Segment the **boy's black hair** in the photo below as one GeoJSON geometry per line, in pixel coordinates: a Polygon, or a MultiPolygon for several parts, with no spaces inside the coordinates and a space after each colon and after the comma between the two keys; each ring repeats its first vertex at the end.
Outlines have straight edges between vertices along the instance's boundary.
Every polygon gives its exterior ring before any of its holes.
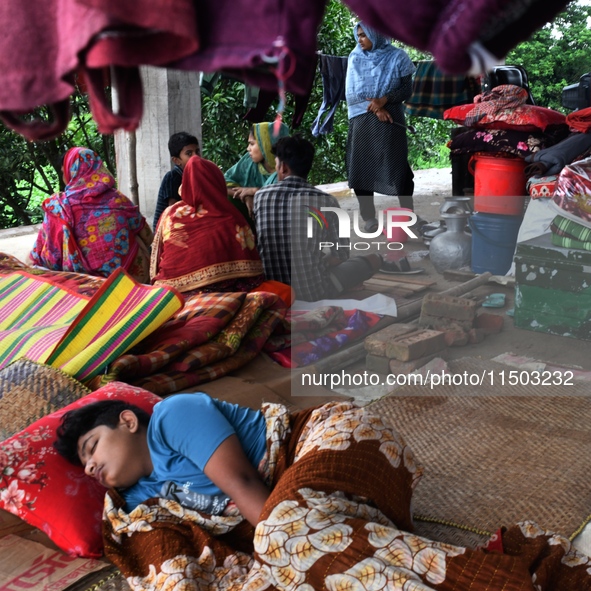
{"type": "Polygon", "coordinates": [[[289,137],[284,137],[279,139],[273,148],[273,152],[280,161],[286,163],[293,174],[306,179],[312,167],[315,151],[315,149],[312,143],[299,134],[295,134],[289,137]]]}
{"type": "Polygon", "coordinates": [[[57,439],[53,444],[58,453],[70,462],[77,465],[82,465],[78,453],[78,442],[80,437],[96,427],[103,425],[113,429],[118,425],[121,412],[125,410],[130,410],[135,413],[141,426],[146,427],[150,420],[150,414],[135,405],[119,400],[105,400],[89,404],[65,413],[57,430],[57,439]]]}
{"type": "Polygon", "coordinates": [[[193,144],[197,145],[199,150],[199,145],[198,141],[196,137],[186,132],[180,132],[172,135],[168,142],[168,146],[169,152],[171,157],[179,157],[181,152],[184,147],[193,144]]]}

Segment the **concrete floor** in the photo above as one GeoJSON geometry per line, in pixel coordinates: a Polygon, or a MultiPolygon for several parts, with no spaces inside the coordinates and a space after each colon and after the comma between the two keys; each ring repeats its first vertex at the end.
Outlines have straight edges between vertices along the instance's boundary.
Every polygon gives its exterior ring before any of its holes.
{"type": "Polygon", "coordinates": [[[40,224],[35,226],[29,226],[0,230],[0,252],[6,253],[16,257],[22,262],[26,262],[29,254],[34,245],[40,224]]]}

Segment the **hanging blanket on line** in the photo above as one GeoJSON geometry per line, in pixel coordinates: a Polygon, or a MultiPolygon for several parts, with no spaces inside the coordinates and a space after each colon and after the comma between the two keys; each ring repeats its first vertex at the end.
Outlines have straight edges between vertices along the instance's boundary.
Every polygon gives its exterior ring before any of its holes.
{"type": "Polygon", "coordinates": [[[132,590],[193,589],[295,591],[354,589],[384,591],[393,589],[430,590],[486,589],[490,591],[577,590],[591,588],[590,559],[573,551],[567,539],[549,533],[527,521],[505,531],[495,548],[505,553],[470,549],[434,541],[411,534],[410,505],[412,491],[421,476],[412,452],[399,435],[379,418],[349,403],[331,403],[290,416],[283,405],[263,404],[267,425],[267,468],[260,471],[272,488],[255,531],[242,518],[232,503],[222,516],[212,516],[184,508],[172,500],[153,498],[126,514],[122,500],[113,490],[106,496],[103,529],[106,555],[125,575],[132,590]]]}
{"type": "MultiPolygon", "coordinates": [[[[185,305],[149,336],[145,333],[141,340],[124,339],[130,348],[124,352],[118,344],[111,344],[108,362],[94,351],[97,361],[103,362],[101,373],[86,384],[94,389],[109,381],[116,380],[140,386],[159,395],[165,395],[219,378],[251,361],[262,349],[266,341],[285,315],[285,305],[277,295],[267,292],[235,293],[209,293],[197,294],[187,298],[185,305]],[[105,374],[105,363],[109,368],[105,374]]],[[[19,270],[88,297],[99,293],[106,280],[81,274],[58,272],[29,267],[9,255],[0,253],[0,278],[19,270]]],[[[68,336],[78,344],[87,333],[82,323],[72,327],[68,336]]],[[[139,308],[130,312],[130,317],[136,322],[139,308]]],[[[142,285],[146,292],[163,289],[142,285]]],[[[141,297],[136,292],[138,306],[142,306],[141,297]]],[[[60,363],[65,353],[60,347],[60,363]]],[[[123,319],[117,326],[125,327],[123,319]]],[[[96,363],[90,363],[94,371],[96,363]]]]}
{"type": "Polygon", "coordinates": [[[80,381],[87,381],[106,369],[110,363],[152,332],[183,306],[183,299],[171,289],[139,284],[121,269],[104,282],[92,297],[82,295],[51,281],[51,277],[37,277],[24,272],[17,272],[0,279],[0,367],[23,357],[59,368],[80,381]]]}

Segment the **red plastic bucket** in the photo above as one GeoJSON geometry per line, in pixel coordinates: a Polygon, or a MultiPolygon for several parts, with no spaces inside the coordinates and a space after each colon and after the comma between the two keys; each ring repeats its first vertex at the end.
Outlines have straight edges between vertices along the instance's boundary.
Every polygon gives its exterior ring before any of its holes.
{"type": "Polygon", "coordinates": [[[469,161],[468,169],[474,176],[474,212],[489,213],[504,215],[523,215],[526,196],[526,181],[524,170],[526,163],[522,158],[505,158],[476,154],[469,161]]]}
{"type": "Polygon", "coordinates": [[[411,209],[403,208],[397,207],[399,208],[389,208],[383,211],[385,214],[383,234],[385,235],[388,242],[406,243],[409,238],[409,236],[405,230],[401,227],[395,226],[391,227],[391,236],[388,236],[388,220],[403,222],[409,222],[411,216],[405,212],[413,213],[411,209]]]}

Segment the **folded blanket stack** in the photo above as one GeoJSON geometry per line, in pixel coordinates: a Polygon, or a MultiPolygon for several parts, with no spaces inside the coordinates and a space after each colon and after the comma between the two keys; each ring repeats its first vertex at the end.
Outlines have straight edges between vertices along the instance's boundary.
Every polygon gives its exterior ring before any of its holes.
{"type": "Polygon", "coordinates": [[[528,94],[526,89],[510,84],[504,84],[476,96],[472,104],[459,105],[444,112],[444,119],[453,121],[468,128],[465,132],[455,137],[448,145],[453,155],[481,152],[530,158],[536,153],[552,145],[564,137],[568,132],[564,115],[556,111],[538,106],[527,104],[528,94]]]}
{"type": "Polygon", "coordinates": [[[552,234],[551,239],[553,244],[561,247],[577,249],[591,250],[591,228],[585,226],[565,217],[558,215],[553,221],[550,226],[552,234]]]}
{"type": "Polygon", "coordinates": [[[591,156],[591,109],[584,109],[566,116],[566,123],[569,127],[571,133],[556,144],[527,155],[525,159],[528,164],[525,169],[525,173],[528,178],[528,190],[531,198],[552,197],[555,193],[557,177],[567,165],[582,161],[591,156]]]}

